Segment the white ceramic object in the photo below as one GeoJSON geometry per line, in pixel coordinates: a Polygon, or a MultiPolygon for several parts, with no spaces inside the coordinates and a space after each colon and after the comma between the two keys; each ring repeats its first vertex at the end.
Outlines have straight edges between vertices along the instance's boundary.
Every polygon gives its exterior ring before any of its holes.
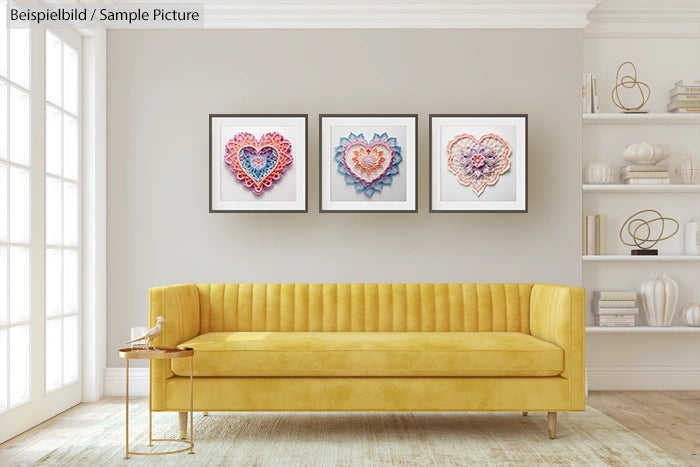
{"type": "Polygon", "coordinates": [[[648,325],[657,327],[662,326],[670,326],[675,313],[678,295],[678,284],[664,273],[662,274],[655,274],[650,278],[640,284],[639,290],[642,307],[648,325]]]}
{"type": "Polygon", "coordinates": [[[683,308],[681,312],[684,323],[688,326],[700,326],[700,303],[690,303],[683,308]]]}
{"type": "Polygon", "coordinates": [[[657,145],[653,147],[646,143],[642,142],[640,143],[634,143],[628,146],[623,153],[623,158],[628,161],[634,164],[653,165],[669,157],[669,152],[667,147],[663,145],[657,145]]]}
{"type": "Polygon", "coordinates": [[[587,165],[584,176],[584,181],[589,184],[608,184],[613,182],[614,178],[614,171],[612,167],[602,162],[592,162],[587,165]]]}
{"type": "Polygon", "coordinates": [[[676,167],[675,171],[682,183],[687,184],[691,184],[695,183],[696,178],[700,177],[700,165],[693,160],[689,155],[686,155],[680,163],[676,167]]]}
{"type": "Polygon", "coordinates": [[[652,164],[655,164],[663,160],[667,159],[670,155],[669,148],[665,145],[658,144],[653,146],[653,160],[652,164]]]}

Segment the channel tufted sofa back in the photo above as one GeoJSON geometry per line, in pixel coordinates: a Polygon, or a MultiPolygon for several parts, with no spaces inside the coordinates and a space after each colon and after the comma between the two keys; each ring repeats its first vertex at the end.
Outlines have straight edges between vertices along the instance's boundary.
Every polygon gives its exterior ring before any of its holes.
{"type": "Polygon", "coordinates": [[[196,284],[199,300],[199,333],[227,331],[232,332],[261,331],[312,332],[316,331],[359,332],[365,331],[396,332],[446,331],[459,332],[477,331],[481,332],[498,331],[530,333],[530,301],[533,284],[450,284],[440,283],[418,284],[319,284],[293,283],[267,284],[196,284]]]}

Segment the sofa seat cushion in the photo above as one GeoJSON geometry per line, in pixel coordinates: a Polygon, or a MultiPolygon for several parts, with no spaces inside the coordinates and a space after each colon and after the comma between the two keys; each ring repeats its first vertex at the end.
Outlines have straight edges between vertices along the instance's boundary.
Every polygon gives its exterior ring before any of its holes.
{"type": "MultiPolygon", "coordinates": [[[[200,335],[181,344],[195,349],[194,360],[194,377],[237,377],[298,376],[306,377],[385,376],[409,377],[414,376],[494,377],[555,376],[563,371],[563,351],[560,347],[527,334],[511,332],[214,332],[200,335]]],[[[190,368],[189,359],[173,359],[171,364],[174,373],[180,376],[189,376],[190,368]]]]}

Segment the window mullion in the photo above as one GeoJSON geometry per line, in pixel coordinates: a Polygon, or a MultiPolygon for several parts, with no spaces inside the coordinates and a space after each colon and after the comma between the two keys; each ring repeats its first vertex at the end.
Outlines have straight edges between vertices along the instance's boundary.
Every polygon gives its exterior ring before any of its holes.
{"type": "Polygon", "coordinates": [[[46,186],[45,171],[45,64],[43,59],[45,52],[44,29],[32,28],[30,37],[31,49],[30,68],[31,72],[30,117],[31,139],[30,151],[31,157],[30,173],[31,185],[31,200],[30,204],[31,220],[31,279],[30,286],[31,294],[30,301],[32,321],[30,329],[31,343],[30,362],[32,366],[31,380],[32,384],[31,388],[32,400],[41,400],[44,394],[45,372],[45,284],[45,215],[46,203],[45,192],[46,186]]]}

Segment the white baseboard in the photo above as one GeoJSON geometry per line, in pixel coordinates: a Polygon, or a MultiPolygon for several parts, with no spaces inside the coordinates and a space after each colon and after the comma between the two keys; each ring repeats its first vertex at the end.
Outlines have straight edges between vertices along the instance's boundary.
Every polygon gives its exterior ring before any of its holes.
{"type": "MultiPolygon", "coordinates": [[[[104,374],[104,396],[124,396],[126,392],[126,375],[125,368],[106,368],[104,374]]],[[[129,373],[129,392],[130,396],[147,396],[149,387],[149,372],[148,368],[130,368],[129,373]]]]}
{"type": "MultiPolygon", "coordinates": [[[[588,389],[593,390],[696,390],[700,389],[700,364],[674,363],[655,364],[633,363],[616,363],[588,365],[587,369],[588,389]]],[[[125,396],[125,368],[106,368],[104,374],[104,396],[125,396]]],[[[137,396],[148,396],[148,368],[130,368],[130,395],[137,396]]]]}
{"type": "Polygon", "coordinates": [[[590,390],[700,390],[700,364],[690,363],[659,363],[653,364],[634,362],[613,362],[609,363],[599,363],[587,366],[588,384],[590,390]]]}

